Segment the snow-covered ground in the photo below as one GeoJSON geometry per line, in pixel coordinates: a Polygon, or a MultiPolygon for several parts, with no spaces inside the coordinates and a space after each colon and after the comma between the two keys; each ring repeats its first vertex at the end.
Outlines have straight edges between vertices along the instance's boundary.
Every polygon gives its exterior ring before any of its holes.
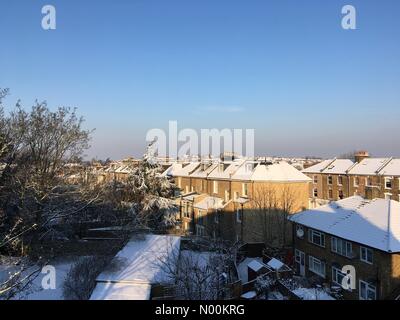
{"type": "Polygon", "coordinates": [[[326,292],[324,290],[317,288],[305,288],[301,287],[291,291],[303,300],[336,300],[326,292]]]}
{"type": "Polygon", "coordinates": [[[239,277],[243,284],[248,282],[248,264],[254,260],[255,260],[262,263],[262,258],[247,258],[237,265],[238,269],[239,277]]]}
{"type": "MultiPolygon", "coordinates": [[[[13,298],[15,300],[62,300],[63,298],[62,292],[63,284],[72,265],[76,262],[78,258],[68,258],[51,262],[50,265],[54,266],[55,270],[55,289],[43,289],[42,285],[42,281],[49,273],[39,273],[34,278],[31,284],[13,298]]],[[[4,282],[10,276],[8,275],[19,271],[19,267],[14,265],[15,259],[8,258],[2,260],[2,264],[0,266],[0,282],[4,282]]],[[[37,266],[33,266],[23,272],[23,276],[28,275],[40,268],[37,266]]]]}

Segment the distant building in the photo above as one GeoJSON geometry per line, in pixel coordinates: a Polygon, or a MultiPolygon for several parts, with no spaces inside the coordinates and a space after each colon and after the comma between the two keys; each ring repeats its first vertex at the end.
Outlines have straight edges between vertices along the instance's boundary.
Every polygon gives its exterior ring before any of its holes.
{"type": "Polygon", "coordinates": [[[400,189],[400,159],[388,158],[370,158],[367,152],[363,151],[356,154],[355,158],[358,162],[346,159],[341,159],[325,160],[320,163],[305,169],[301,171],[312,179],[312,183],[310,189],[310,206],[313,207],[332,201],[338,200],[355,195],[359,195],[367,199],[380,198],[391,199],[399,201],[400,189]]]}

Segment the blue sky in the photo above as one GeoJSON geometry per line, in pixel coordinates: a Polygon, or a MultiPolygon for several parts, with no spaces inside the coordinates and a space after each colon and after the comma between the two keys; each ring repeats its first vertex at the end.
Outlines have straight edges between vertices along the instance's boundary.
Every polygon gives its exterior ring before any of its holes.
{"type": "Polygon", "coordinates": [[[120,158],[129,155],[139,156],[143,153],[146,131],[152,128],[168,128],[168,120],[177,120],[180,128],[255,128],[256,153],[262,155],[302,156],[311,155],[330,157],[355,149],[367,149],[374,155],[400,156],[399,128],[400,110],[400,4],[399,0],[328,0],[262,0],[258,1],[194,0],[165,0],[41,1],[1,0],[0,21],[0,87],[9,87],[12,93],[5,102],[10,106],[20,97],[24,106],[30,107],[35,99],[48,101],[50,108],[62,105],[75,106],[86,119],[86,127],[96,129],[88,156],[120,158]],[[46,4],[55,5],[57,12],[57,30],[45,31],[41,28],[41,7],[46,4]],[[357,30],[342,30],[341,25],[341,7],[347,4],[355,6],[357,13],[357,30]]]}

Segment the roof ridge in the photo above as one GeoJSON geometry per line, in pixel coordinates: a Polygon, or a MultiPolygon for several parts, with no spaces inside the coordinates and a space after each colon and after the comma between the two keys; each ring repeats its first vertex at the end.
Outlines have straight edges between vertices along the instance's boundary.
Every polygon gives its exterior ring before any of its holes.
{"type": "Polygon", "coordinates": [[[391,158],[386,159],[384,163],[375,171],[376,174],[380,174],[378,173],[385,168],[393,159],[393,157],[389,157],[391,158]]]}
{"type": "Polygon", "coordinates": [[[332,161],[331,161],[324,167],[322,167],[324,168],[319,171],[322,172],[325,170],[334,163],[337,159],[337,157],[334,157],[332,161]]]}

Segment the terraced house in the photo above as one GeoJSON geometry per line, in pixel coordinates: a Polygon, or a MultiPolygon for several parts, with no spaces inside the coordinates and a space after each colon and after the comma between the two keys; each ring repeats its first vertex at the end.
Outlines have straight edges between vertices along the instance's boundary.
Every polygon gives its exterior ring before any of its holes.
{"type": "Polygon", "coordinates": [[[281,161],[277,162],[257,161],[246,159],[239,159],[230,161],[214,160],[186,163],[175,163],[162,174],[173,177],[181,192],[177,201],[181,209],[182,228],[188,232],[201,236],[232,241],[253,242],[263,241],[277,245],[291,242],[291,232],[286,217],[291,214],[308,208],[308,190],[311,179],[287,163],[281,161]]]}
{"type": "Polygon", "coordinates": [[[400,189],[400,159],[388,158],[370,158],[367,152],[360,152],[356,157],[356,162],[346,159],[336,159],[323,161],[302,171],[313,180],[309,190],[310,202],[310,207],[317,207],[332,201],[338,200],[355,195],[359,195],[368,199],[380,198],[391,199],[399,201],[400,189]]]}
{"type": "Polygon", "coordinates": [[[307,278],[312,282],[319,283],[331,288],[335,287],[342,288],[343,298],[348,299],[373,300],[378,299],[395,299],[400,295],[400,203],[394,200],[382,199],[366,200],[359,196],[353,196],[320,207],[316,209],[311,209],[294,215],[288,218],[293,224],[293,237],[295,260],[295,266],[298,274],[307,278]],[[351,278],[343,282],[343,278],[347,275],[347,270],[351,271],[351,278]]]}

